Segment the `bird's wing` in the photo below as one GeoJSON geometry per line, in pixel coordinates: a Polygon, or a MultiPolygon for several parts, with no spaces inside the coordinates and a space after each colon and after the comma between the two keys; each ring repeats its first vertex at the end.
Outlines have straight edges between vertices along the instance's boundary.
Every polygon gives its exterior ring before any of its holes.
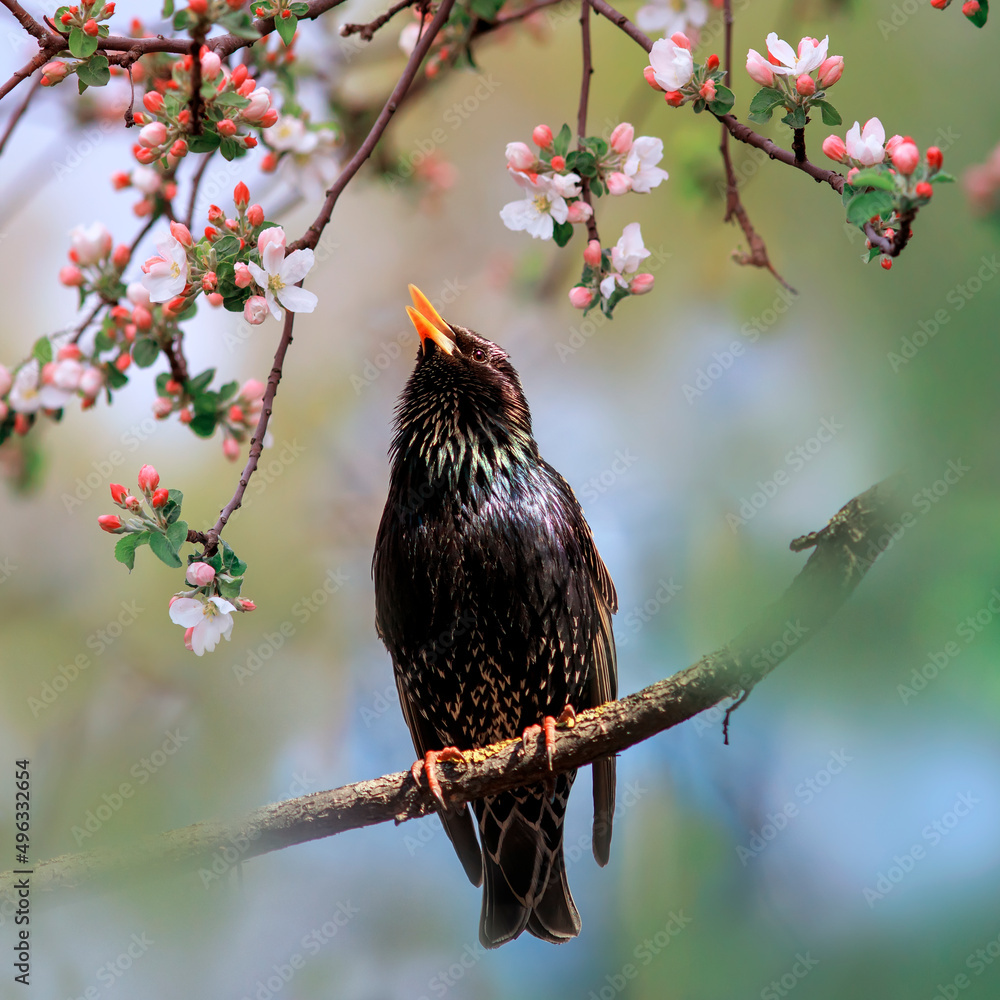
{"type": "MultiPolygon", "coordinates": [[[[468,805],[463,805],[458,812],[439,812],[443,825],[470,880],[474,886],[481,886],[483,879],[482,857],[473,817],[468,805]]],[[[394,669],[395,680],[404,717],[412,738],[417,757],[422,760],[428,750],[441,748],[440,744],[417,709],[400,680],[400,672],[394,669]]]]}

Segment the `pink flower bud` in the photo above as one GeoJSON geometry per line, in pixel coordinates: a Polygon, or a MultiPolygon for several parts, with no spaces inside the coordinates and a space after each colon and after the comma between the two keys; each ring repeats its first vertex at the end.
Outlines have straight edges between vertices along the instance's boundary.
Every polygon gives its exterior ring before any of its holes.
{"type": "Polygon", "coordinates": [[[212,51],[207,51],[201,55],[200,60],[201,70],[203,78],[210,80],[214,80],[219,74],[221,70],[221,60],[218,54],[212,51]]]}
{"type": "Polygon", "coordinates": [[[595,239],[589,241],[584,251],[583,256],[585,263],[592,268],[599,267],[602,259],[602,251],[600,242],[595,239]]]}
{"type": "Polygon", "coordinates": [[[134,154],[137,161],[142,164],[147,165],[153,163],[158,157],[154,149],[136,146],[134,150],[134,154]]]}
{"type": "Polygon", "coordinates": [[[667,104],[673,107],[679,107],[683,105],[685,96],[682,91],[678,90],[665,92],[665,100],[667,104]]]}
{"type": "Polygon", "coordinates": [[[981,5],[980,5],[979,0],[967,0],[963,3],[962,10],[963,15],[970,18],[979,13],[981,5]]]}
{"type": "Polygon", "coordinates": [[[234,189],[234,203],[239,210],[245,209],[249,202],[249,192],[245,182],[239,181],[234,189]]]}
{"type": "Polygon", "coordinates": [[[131,250],[127,245],[123,244],[116,246],[112,254],[112,262],[118,270],[123,270],[130,260],[131,250]]]}
{"type": "Polygon", "coordinates": [[[188,151],[188,145],[186,141],[182,139],[178,139],[170,146],[170,155],[178,159],[184,157],[188,151]]]}
{"type": "Polygon", "coordinates": [[[507,144],[505,154],[508,168],[520,171],[530,171],[536,162],[536,156],[524,142],[512,142],[507,144]]]}
{"type": "Polygon", "coordinates": [[[769,87],[774,85],[774,75],[768,60],[751,48],[748,53],[746,67],[748,75],[758,84],[769,87]]]}
{"type": "Polygon", "coordinates": [[[99,26],[97,21],[93,18],[89,18],[83,25],[83,32],[89,36],[96,37],[99,33],[99,26]]]}
{"type": "Polygon", "coordinates": [[[231,137],[235,135],[237,131],[237,125],[230,119],[222,119],[217,124],[218,133],[224,137],[231,137]]]}
{"type": "Polygon", "coordinates": [[[880,264],[883,269],[887,270],[891,269],[892,265],[892,258],[884,256],[880,260],[880,264]]]}
{"type": "Polygon", "coordinates": [[[187,226],[182,223],[175,221],[171,221],[169,226],[171,234],[179,243],[186,247],[191,247],[193,244],[193,238],[187,226]]]}
{"type": "Polygon", "coordinates": [[[143,98],[143,103],[147,110],[154,114],[158,114],[163,109],[163,97],[158,91],[148,91],[143,98]]]}
{"type": "Polygon", "coordinates": [[[589,306],[593,298],[593,291],[583,286],[574,286],[568,293],[570,302],[573,307],[579,309],[584,309],[589,306]]]}
{"type": "Polygon", "coordinates": [[[624,122],[617,126],[612,132],[610,137],[609,144],[612,150],[619,155],[625,155],[631,150],[634,138],[634,128],[630,123],[624,122]]]}
{"type": "Polygon", "coordinates": [[[895,146],[892,155],[892,165],[907,177],[913,173],[920,161],[920,155],[917,146],[911,141],[905,140],[895,146]]]}
{"type": "Polygon", "coordinates": [[[836,135],[830,135],[822,142],[822,150],[825,155],[838,162],[844,162],[846,154],[846,145],[844,140],[840,137],[836,135]]]}
{"type": "Polygon", "coordinates": [[[551,129],[548,125],[541,124],[534,128],[532,134],[532,139],[539,148],[546,149],[552,145],[553,139],[553,134],[551,129]]]}
{"type": "Polygon", "coordinates": [[[816,83],[810,74],[805,73],[798,76],[796,80],[796,91],[802,96],[808,97],[815,93],[816,89],[816,83]]]}
{"type": "Polygon", "coordinates": [[[103,530],[110,533],[118,533],[123,527],[123,523],[118,515],[102,515],[98,517],[98,523],[103,530]]]}
{"type": "Polygon", "coordinates": [[[715,99],[716,93],[716,87],[715,82],[711,79],[707,79],[700,88],[699,93],[701,97],[707,101],[711,101],[715,99]]]}
{"type": "Polygon", "coordinates": [[[854,180],[861,171],[856,167],[852,167],[848,172],[846,176],[846,184],[853,184],[854,180]]]}
{"type": "Polygon", "coordinates": [[[631,180],[624,173],[618,172],[613,172],[607,178],[607,187],[610,194],[616,196],[626,194],[631,188],[631,180]]]}
{"type": "Polygon", "coordinates": [[[718,54],[711,54],[706,61],[705,67],[709,72],[716,70],[720,64],[720,60],[718,54]]]}
{"type": "Polygon", "coordinates": [[[691,41],[683,32],[676,32],[670,36],[671,40],[677,45],[683,48],[690,50],[691,48],[691,41]]]}
{"type": "Polygon", "coordinates": [[[915,191],[918,197],[925,198],[931,198],[933,194],[933,186],[928,182],[924,181],[918,183],[916,186],[915,191]]]}
{"type": "Polygon", "coordinates": [[[239,457],[240,449],[238,442],[234,438],[227,437],[223,442],[223,449],[224,455],[229,461],[234,461],[239,457]]]}
{"type": "Polygon", "coordinates": [[[939,147],[933,146],[928,148],[926,154],[926,158],[928,166],[932,171],[936,171],[940,170],[943,163],[943,153],[939,147]]]}
{"type": "Polygon", "coordinates": [[[951,2],[951,0],[931,0],[931,6],[937,9],[942,10],[946,8],[951,2]]]}
{"type": "Polygon", "coordinates": [[[58,277],[61,284],[71,287],[83,285],[85,279],[82,270],[74,265],[69,265],[60,269],[58,277]]]}
{"type": "Polygon", "coordinates": [[[282,227],[272,227],[261,231],[258,237],[257,246],[258,251],[262,256],[267,246],[273,243],[279,246],[284,250],[286,243],[286,237],[282,227]]]}
{"type": "Polygon", "coordinates": [[[230,422],[235,424],[239,424],[244,422],[245,417],[243,409],[238,404],[233,404],[229,409],[227,416],[230,422]]]}
{"type": "Polygon", "coordinates": [[[237,263],[234,267],[234,282],[238,288],[244,288],[249,286],[253,281],[253,277],[249,269],[245,263],[237,263]]]}
{"type": "Polygon", "coordinates": [[[114,484],[110,484],[110,490],[113,501],[119,506],[123,506],[125,497],[128,495],[126,488],[121,484],[114,484]]]}
{"type": "Polygon", "coordinates": [[[187,567],[186,576],[187,583],[196,587],[206,587],[214,581],[216,574],[214,567],[204,562],[193,562],[187,567]]]}
{"type": "Polygon", "coordinates": [[[825,88],[829,87],[836,83],[841,77],[844,65],[844,60],[842,56],[835,55],[827,58],[820,66],[817,74],[820,85],[825,88]]]}
{"type": "Polygon", "coordinates": [[[254,601],[250,599],[242,598],[236,602],[240,609],[246,612],[250,612],[256,610],[256,605],[254,601]]]}
{"type": "Polygon", "coordinates": [[[140,489],[147,494],[156,489],[159,483],[159,476],[157,470],[149,464],[145,464],[141,468],[138,475],[138,484],[140,489]]]}
{"type": "Polygon", "coordinates": [[[166,397],[157,397],[154,401],[152,408],[155,418],[159,419],[163,419],[169,415],[173,409],[173,401],[166,397]]]}
{"type": "Polygon", "coordinates": [[[259,380],[255,379],[249,379],[243,385],[238,396],[243,399],[249,402],[262,399],[266,388],[265,384],[259,380]]]}
{"type": "MultiPolygon", "coordinates": [[[[271,97],[269,89],[257,87],[248,94],[243,95],[249,97],[250,104],[241,110],[240,114],[245,121],[252,122],[259,122],[270,108],[271,97]]],[[[244,88],[253,82],[249,80],[244,84],[244,88]]]]}
{"type": "Polygon", "coordinates": [[[211,292],[206,295],[206,300],[208,301],[209,305],[216,308],[220,306],[224,303],[224,298],[219,292],[211,292]]]}
{"type": "Polygon", "coordinates": [[[273,107],[266,111],[257,124],[263,128],[269,128],[275,125],[279,116],[278,111],[273,107]]]}
{"type": "Polygon", "coordinates": [[[899,144],[904,141],[904,137],[898,134],[895,134],[885,142],[885,151],[891,158],[894,151],[899,144]]]}
{"type": "Polygon", "coordinates": [[[550,164],[553,170],[557,172],[560,172],[566,168],[566,161],[563,156],[558,154],[551,157],[550,164]]]}
{"type": "Polygon", "coordinates": [[[240,63],[233,71],[231,77],[231,82],[234,87],[238,88],[246,81],[248,74],[248,69],[246,64],[240,63]]]}
{"type": "Polygon", "coordinates": [[[194,625],[185,630],[183,638],[183,642],[186,649],[193,652],[192,638],[194,630],[194,625]]]}
{"type": "Polygon", "coordinates": [[[169,491],[165,488],[159,488],[154,490],[151,497],[151,504],[154,509],[162,508],[167,502],[169,498],[169,491]]]}
{"type": "Polygon", "coordinates": [[[569,203],[567,210],[567,223],[576,224],[585,222],[591,218],[593,214],[593,209],[589,204],[581,199],[569,203]]]}
{"type": "Polygon", "coordinates": [[[663,89],[655,79],[655,70],[650,64],[643,70],[644,78],[649,86],[658,91],[662,91],[663,89]]]}
{"type": "Polygon", "coordinates": [[[128,494],[123,500],[123,506],[130,511],[134,513],[140,512],[142,504],[140,500],[136,497],[128,494]]]}
{"type": "Polygon", "coordinates": [[[258,204],[252,204],[247,211],[247,220],[251,226],[256,227],[262,224],[264,220],[264,212],[262,206],[258,204]]]}
{"type": "Polygon", "coordinates": [[[156,121],[144,126],[139,133],[139,140],[140,145],[149,149],[156,148],[162,145],[166,141],[167,135],[166,127],[162,122],[156,121]]]}
{"type": "Polygon", "coordinates": [[[634,295],[641,295],[650,291],[654,284],[655,279],[653,275],[649,273],[638,273],[632,280],[629,285],[629,291],[634,295]]]}
{"type": "Polygon", "coordinates": [[[263,296],[255,295],[247,299],[244,308],[244,317],[247,322],[252,325],[260,325],[268,315],[268,308],[266,300],[263,296]]]}
{"type": "Polygon", "coordinates": [[[61,81],[66,77],[68,70],[67,64],[59,60],[55,60],[45,64],[42,68],[42,86],[51,86],[61,81]]]}
{"type": "Polygon", "coordinates": [[[112,185],[115,190],[121,190],[130,186],[131,184],[131,179],[129,174],[123,171],[120,171],[112,174],[111,179],[112,185]]]}
{"type": "Polygon", "coordinates": [[[104,384],[104,374],[103,370],[95,366],[90,366],[84,370],[81,376],[79,386],[81,393],[88,398],[93,398],[97,396],[104,384]]]}

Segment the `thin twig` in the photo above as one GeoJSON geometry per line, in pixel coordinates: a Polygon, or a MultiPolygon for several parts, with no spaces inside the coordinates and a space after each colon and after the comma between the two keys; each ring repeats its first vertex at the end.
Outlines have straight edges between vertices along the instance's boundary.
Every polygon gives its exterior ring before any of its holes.
{"type": "MultiPolygon", "coordinates": [[[[730,643],[673,676],[626,697],[580,713],[571,728],[556,729],[553,772],[575,770],[599,758],[624,749],[687,720],[722,701],[741,698],[824,627],[854,591],[875,560],[894,539],[888,527],[897,521],[912,492],[898,475],[875,486],[846,504],[824,529],[809,536],[816,549],[784,595],[730,643]],[[799,641],[781,640],[793,626],[799,641]]],[[[434,812],[437,805],[424,784],[416,784],[408,770],[267,806],[234,822],[208,821],[148,838],[136,845],[119,845],[36,863],[30,884],[35,891],[77,890],[88,883],[107,887],[113,879],[181,870],[201,870],[210,877],[214,854],[229,859],[225,865],[341,832],[394,820],[400,822],[434,812]]],[[[519,738],[465,753],[466,763],[441,765],[442,786],[448,800],[453,806],[552,778],[542,736],[525,743],[519,738]]],[[[11,872],[0,875],[0,898],[13,892],[18,876],[11,872]]]]}
{"type": "MultiPolygon", "coordinates": [[[[593,72],[590,27],[590,9],[589,0],[581,0],[581,11],[579,20],[581,32],[582,60],[581,86],[577,121],[578,149],[583,149],[582,141],[586,137],[590,82],[593,72]]],[[[587,222],[588,239],[600,241],[593,208],[589,178],[584,176],[581,180],[581,198],[592,210],[587,222]]]]}
{"type": "Polygon", "coordinates": [[[0,101],[13,90],[16,86],[29,77],[38,69],[42,67],[48,60],[52,51],[42,48],[22,69],[15,71],[12,75],[0,88],[0,101]]]}
{"type": "Polygon", "coordinates": [[[11,115],[2,137],[0,137],[0,154],[1,156],[11,135],[40,87],[41,82],[41,78],[34,81],[25,99],[15,112],[11,115]]]}
{"type": "Polygon", "coordinates": [[[192,61],[191,72],[191,93],[189,107],[191,114],[190,132],[194,135],[202,135],[201,115],[202,101],[200,90],[202,82],[200,51],[204,41],[204,30],[200,30],[193,33],[190,45],[190,53],[192,61]]]}
{"type": "Polygon", "coordinates": [[[192,186],[186,216],[186,225],[190,231],[193,226],[193,217],[196,205],[197,196],[202,179],[210,161],[215,153],[214,149],[203,156],[203,158],[192,178],[192,186]]]}
{"type": "Polygon", "coordinates": [[[399,0],[386,11],[373,20],[365,24],[345,23],[340,27],[339,32],[342,37],[348,37],[354,34],[358,34],[366,41],[371,41],[375,33],[395,16],[395,14],[413,5],[417,0],[399,0]]]}

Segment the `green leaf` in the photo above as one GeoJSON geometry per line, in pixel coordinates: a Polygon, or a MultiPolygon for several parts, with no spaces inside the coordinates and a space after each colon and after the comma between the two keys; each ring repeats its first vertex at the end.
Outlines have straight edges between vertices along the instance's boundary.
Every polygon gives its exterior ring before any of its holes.
{"type": "Polygon", "coordinates": [[[246,573],[247,564],[238,558],[232,548],[225,541],[220,539],[220,544],[222,555],[222,567],[224,571],[231,576],[241,576],[246,573]]]}
{"type": "Polygon", "coordinates": [[[229,581],[218,578],[218,586],[219,595],[224,599],[234,603],[239,597],[243,581],[243,577],[237,577],[229,581]]]}
{"type": "Polygon", "coordinates": [[[68,45],[70,51],[73,56],[79,59],[87,59],[97,51],[98,43],[97,37],[88,35],[79,27],[73,27],[70,31],[68,45]]]}
{"type": "Polygon", "coordinates": [[[806,124],[806,117],[804,109],[800,106],[797,106],[782,117],[781,121],[785,124],[792,128],[797,129],[805,128],[806,124]]]}
{"type": "Polygon", "coordinates": [[[572,138],[572,134],[568,124],[564,124],[553,142],[553,154],[566,156],[572,138]]]}
{"type": "Polygon", "coordinates": [[[888,191],[896,191],[896,185],[891,176],[883,171],[871,169],[861,171],[855,175],[852,181],[852,186],[856,189],[867,187],[875,188],[888,191]]]}
{"type": "Polygon", "coordinates": [[[166,538],[174,549],[179,552],[182,546],[187,540],[188,525],[186,521],[178,520],[170,524],[166,533],[166,538]]]}
{"type": "Polygon", "coordinates": [[[759,123],[765,123],[769,121],[775,108],[784,104],[785,96],[782,92],[774,88],[764,87],[754,95],[750,104],[748,117],[752,120],[759,123]]]}
{"type": "Polygon", "coordinates": [[[301,2],[297,2],[289,5],[288,9],[297,17],[303,17],[309,13],[309,7],[308,3],[301,2]]]}
{"type": "Polygon", "coordinates": [[[714,100],[708,103],[708,108],[713,114],[721,116],[729,112],[733,105],[735,100],[733,92],[726,87],[720,85],[716,87],[716,96],[714,100]]]}
{"type": "Polygon", "coordinates": [[[217,392],[206,391],[195,396],[193,400],[195,414],[216,413],[219,406],[219,396],[217,392]]]}
{"type": "Polygon", "coordinates": [[[215,376],[216,372],[216,368],[210,368],[201,373],[193,378],[188,380],[185,387],[188,394],[194,396],[205,390],[215,376]]]}
{"type": "Polygon", "coordinates": [[[246,289],[237,296],[231,297],[225,297],[223,303],[225,310],[230,312],[239,313],[244,311],[245,299],[249,297],[249,289],[246,289]]]}
{"type": "Polygon", "coordinates": [[[77,67],[77,75],[80,81],[89,86],[101,87],[106,86],[110,79],[110,72],[108,58],[102,54],[95,54],[88,61],[79,63],[77,67]]]}
{"type": "Polygon", "coordinates": [[[114,389],[120,388],[128,383],[128,377],[123,373],[112,363],[110,361],[104,365],[105,375],[105,380],[108,387],[114,389]]]}
{"type": "Polygon", "coordinates": [[[940,171],[931,178],[932,183],[955,183],[955,177],[949,173],[940,171]]]}
{"type": "Polygon", "coordinates": [[[53,358],[52,343],[44,336],[38,339],[33,346],[32,351],[32,356],[39,361],[40,364],[45,364],[51,362],[53,358]]]}
{"type": "Polygon", "coordinates": [[[200,153],[211,152],[219,148],[220,141],[220,137],[217,132],[206,130],[199,135],[190,135],[187,139],[189,151],[193,153],[200,153]]]}
{"type": "Polygon", "coordinates": [[[218,392],[218,396],[220,403],[226,401],[232,396],[233,396],[239,387],[239,382],[235,380],[223,385],[218,392]]]}
{"type": "Polygon", "coordinates": [[[204,413],[196,416],[190,422],[189,427],[196,435],[207,438],[212,436],[216,428],[217,418],[214,413],[204,413]]]}
{"type": "Polygon", "coordinates": [[[232,137],[222,137],[219,143],[219,150],[221,154],[227,161],[231,161],[242,156],[246,153],[246,148],[232,137]]]}
{"type": "Polygon", "coordinates": [[[217,257],[221,258],[236,254],[240,249],[240,243],[239,238],[228,234],[221,237],[213,243],[213,247],[216,253],[217,257]]]}
{"type": "Polygon", "coordinates": [[[593,196],[601,196],[604,192],[604,185],[596,178],[591,180],[590,185],[590,190],[593,196]]]}
{"type": "Polygon", "coordinates": [[[174,0],[164,0],[162,12],[162,17],[165,19],[170,18],[174,12],[174,0]]]}
{"type": "Polygon", "coordinates": [[[988,16],[988,0],[980,0],[980,6],[978,11],[967,18],[976,26],[981,28],[986,24],[988,16]]]}
{"type": "Polygon", "coordinates": [[[824,100],[816,100],[811,102],[813,106],[818,106],[821,110],[823,123],[828,126],[837,126],[842,124],[842,117],[833,105],[824,100]]]}
{"type": "Polygon", "coordinates": [[[174,29],[180,31],[186,28],[190,19],[188,10],[186,8],[179,11],[174,15],[173,22],[174,29]]]}
{"type": "Polygon", "coordinates": [[[168,395],[166,387],[167,383],[172,379],[172,374],[169,372],[162,372],[156,376],[155,384],[158,396],[164,396],[168,395]]]}
{"type": "Polygon", "coordinates": [[[149,541],[149,531],[130,533],[120,536],[115,546],[114,552],[116,560],[126,565],[130,573],[134,567],[135,549],[149,541]]]}
{"type": "Polygon", "coordinates": [[[298,23],[297,17],[289,12],[288,18],[280,15],[275,18],[275,27],[282,41],[286,47],[291,46],[298,23]]]}
{"type": "MultiPolygon", "coordinates": [[[[213,100],[216,107],[224,108],[241,109],[249,105],[249,99],[235,92],[227,92],[220,95],[213,100]]],[[[217,84],[213,83],[211,85],[214,89],[217,84]]]]}
{"type": "Polygon", "coordinates": [[[259,32],[253,26],[253,22],[246,10],[223,15],[217,19],[217,23],[221,24],[238,37],[248,39],[256,39],[261,37],[259,32]]]}
{"type": "Polygon", "coordinates": [[[173,568],[180,568],[182,563],[177,553],[166,536],[157,532],[151,532],[149,539],[149,544],[152,551],[159,559],[167,565],[173,568]]]}
{"type": "Polygon", "coordinates": [[[607,154],[608,150],[608,144],[603,138],[597,137],[587,137],[582,140],[582,145],[593,153],[596,158],[600,158],[607,154]]]}
{"type": "Polygon", "coordinates": [[[113,346],[113,342],[103,329],[96,334],[94,345],[94,350],[97,354],[102,353],[108,350],[113,346]]]}
{"type": "Polygon", "coordinates": [[[150,367],[157,359],[161,349],[157,339],[150,337],[139,337],[134,341],[131,352],[133,360],[139,367],[144,368],[150,367]]]}
{"type": "Polygon", "coordinates": [[[554,221],[553,232],[553,238],[556,244],[560,247],[564,247],[573,235],[573,226],[569,223],[560,223],[554,221]]]}
{"type": "Polygon", "coordinates": [[[168,525],[172,524],[178,520],[180,514],[183,501],[183,494],[180,490],[174,489],[168,489],[168,500],[161,510],[161,514],[168,525]]]}
{"type": "Polygon", "coordinates": [[[566,166],[568,170],[577,172],[581,177],[595,177],[597,172],[596,163],[593,155],[589,152],[576,150],[569,153],[566,159],[566,166]]]}
{"type": "Polygon", "coordinates": [[[858,194],[851,200],[847,207],[847,221],[862,228],[871,218],[888,214],[893,209],[894,199],[887,191],[873,190],[858,194]]]}

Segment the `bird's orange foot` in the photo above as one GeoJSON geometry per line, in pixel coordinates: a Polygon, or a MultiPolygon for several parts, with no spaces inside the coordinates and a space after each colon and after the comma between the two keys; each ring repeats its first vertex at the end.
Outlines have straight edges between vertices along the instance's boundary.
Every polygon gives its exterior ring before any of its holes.
{"type": "Polygon", "coordinates": [[[423,759],[417,759],[411,767],[410,773],[419,788],[421,770],[426,776],[428,789],[439,805],[442,810],[447,810],[448,806],[443,793],[438,774],[438,765],[440,761],[467,762],[462,752],[455,747],[451,746],[438,750],[427,751],[423,759]]]}
{"type": "Polygon", "coordinates": [[[536,724],[526,728],[522,735],[522,748],[527,751],[529,741],[540,734],[544,734],[545,747],[548,769],[552,771],[555,746],[555,732],[557,727],[571,728],[575,726],[576,714],[572,706],[567,704],[558,717],[544,716],[541,725],[536,724]]]}

